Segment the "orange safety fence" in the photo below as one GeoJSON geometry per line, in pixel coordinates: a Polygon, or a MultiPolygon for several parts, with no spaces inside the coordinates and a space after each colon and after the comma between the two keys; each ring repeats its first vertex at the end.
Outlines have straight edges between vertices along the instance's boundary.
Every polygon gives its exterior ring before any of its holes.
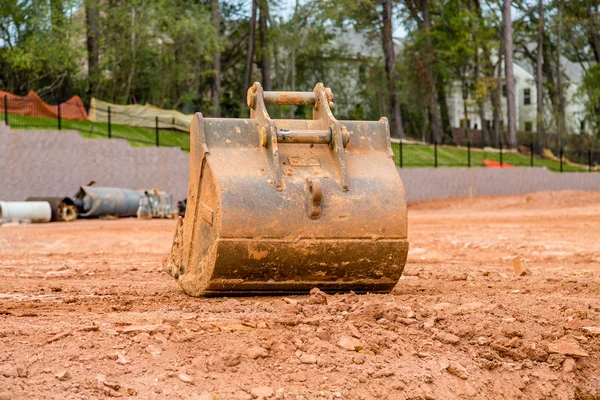
{"type": "MultiPolygon", "coordinates": [[[[30,91],[26,96],[19,96],[0,90],[0,112],[4,113],[6,108],[9,114],[16,114],[20,115],[44,118],[53,118],[55,119],[59,117],[59,108],[55,105],[50,105],[43,101],[34,91],[30,91]]],[[[60,104],[60,118],[68,120],[79,120],[88,121],[88,115],[83,102],[79,96],[75,96],[60,104]]]]}
{"type": "Polygon", "coordinates": [[[489,168],[514,168],[514,165],[505,163],[502,163],[502,164],[496,161],[484,159],[483,162],[484,166],[485,166],[489,168]]]}

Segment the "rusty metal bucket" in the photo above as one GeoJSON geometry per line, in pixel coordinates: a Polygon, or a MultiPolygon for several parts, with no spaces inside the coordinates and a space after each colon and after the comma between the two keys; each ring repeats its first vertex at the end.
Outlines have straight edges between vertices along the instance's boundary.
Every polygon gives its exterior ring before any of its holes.
{"type": "Polygon", "coordinates": [[[395,286],[403,271],[408,251],[406,198],[404,188],[394,163],[387,118],[372,122],[360,121],[338,121],[332,116],[333,94],[320,83],[310,92],[264,92],[257,82],[248,92],[249,119],[205,118],[198,112],[191,123],[190,174],[185,218],[179,217],[171,254],[164,260],[165,267],[187,293],[193,296],[212,295],[304,293],[315,287],[327,292],[388,292],[395,286]],[[266,104],[313,105],[313,120],[273,120],[267,113],[266,104]]]}

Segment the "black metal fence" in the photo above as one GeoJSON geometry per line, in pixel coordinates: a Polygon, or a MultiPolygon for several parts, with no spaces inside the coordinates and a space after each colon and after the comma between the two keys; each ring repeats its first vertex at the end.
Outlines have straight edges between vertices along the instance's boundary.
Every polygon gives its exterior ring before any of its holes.
{"type": "Polygon", "coordinates": [[[443,167],[479,167],[483,166],[497,168],[528,167],[545,167],[553,171],[562,172],[587,172],[600,171],[600,151],[594,149],[570,151],[561,147],[554,149],[545,149],[540,157],[534,143],[519,146],[514,150],[510,150],[502,143],[495,147],[474,148],[469,141],[463,146],[457,146],[419,143],[408,141],[401,141],[392,145],[396,165],[401,168],[424,167],[434,168],[443,167]]]}
{"type": "Polygon", "coordinates": [[[139,116],[134,114],[117,112],[109,108],[95,111],[106,117],[104,122],[93,122],[82,118],[78,115],[65,115],[65,103],[54,106],[49,106],[34,99],[22,98],[11,98],[5,96],[0,102],[0,109],[5,123],[15,129],[38,129],[59,130],[66,129],[79,131],[85,137],[96,137],[112,139],[124,139],[135,145],[174,146],[189,151],[190,144],[188,132],[171,128],[175,125],[172,118],[139,116]],[[127,124],[113,122],[113,121],[127,119],[127,124]]]}
{"type": "MultiPolygon", "coordinates": [[[[178,126],[184,129],[179,122],[171,118],[142,116],[113,110],[109,107],[100,109],[91,109],[102,122],[93,122],[86,119],[83,103],[77,104],[71,101],[53,106],[34,98],[21,97],[15,98],[4,96],[0,101],[0,111],[3,115],[5,123],[16,129],[65,129],[76,130],[86,137],[114,138],[127,140],[133,145],[173,146],[188,151],[190,147],[189,132],[172,128],[178,126]]],[[[468,139],[462,146],[456,146],[410,142],[392,143],[396,163],[400,168],[415,167],[476,167],[483,166],[503,168],[532,166],[546,167],[554,171],[564,172],[573,171],[600,171],[600,151],[593,148],[576,150],[560,145],[541,157],[536,156],[539,152],[532,142],[519,146],[517,151],[509,151],[501,141],[496,147],[475,148],[468,139]]]]}

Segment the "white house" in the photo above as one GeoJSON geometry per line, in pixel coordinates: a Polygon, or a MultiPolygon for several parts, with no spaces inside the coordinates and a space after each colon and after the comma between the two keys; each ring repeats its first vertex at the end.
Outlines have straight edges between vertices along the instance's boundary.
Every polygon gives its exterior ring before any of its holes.
{"type": "MultiPolygon", "coordinates": [[[[537,94],[536,83],[531,63],[518,61],[513,64],[515,79],[515,96],[517,116],[517,131],[537,131],[537,94]]],[[[581,65],[571,62],[562,56],[561,63],[566,78],[564,83],[565,91],[565,103],[566,127],[568,133],[591,133],[590,127],[585,125],[584,118],[585,109],[583,103],[587,100],[578,95],[578,90],[582,80],[584,71],[581,65]]],[[[467,119],[464,114],[464,103],[460,83],[457,83],[449,98],[449,107],[452,127],[461,127],[466,118],[468,127],[474,129],[481,129],[482,123],[478,111],[478,104],[469,97],[467,101],[467,119]]],[[[544,117],[546,129],[550,131],[556,131],[551,102],[545,92],[544,101],[544,117]]],[[[484,106],[485,114],[485,123],[491,128],[493,119],[491,101],[487,99],[484,106]]],[[[507,123],[507,107],[504,89],[501,102],[502,106],[501,114],[505,127],[507,123]]]]}
{"type": "MultiPolygon", "coordinates": [[[[363,60],[371,58],[384,58],[380,40],[371,40],[363,33],[350,29],[328,28],[335,35],[327,50],[344,54],[347,62],[337,64],[336,68],[323,77],[326,84],[335,90],[337,112],[343,115],[349,115],[353,107],[362,102],[365,74],[363,60]]],[[[533,67],[529,61],[517,60],[513,65],[515,80],[515,94],[518,131],[537,131],[537,93],[533,67]]],[[[564,81],[566,105],[566,125],[568,133],[591,133],[591,128],[584,123],[585,99],[578,96],[578,90],[585,71],[580,64],[574,63],[561,56],[561,65],[566,77],[564,81]]],[[[491,129],[493,122],[492,106],[488,96],[484,104],[485,121],[481,121],[477,103],[469,97],[467,101],[467,116],[465,117],[463,96],[460,82],[456,82],[450,90],[447,97],[451,126],[455,128],[462,127],[465,121],[470,129],[481,129],[483,122],[491,129]]],[[[547,131],[556,131],[551,101],[545,92],[545,122],[547,131]]],[[[507,125],[507,110],[505,92],[501,97],[503,125],[507,125]]],[[[394,39],[396,56],[401,58],[404,47],[400,40],[394,39]]],[[[387,97],[380,95],[378,107],[382,110],[386,109],[387,97]]]]}

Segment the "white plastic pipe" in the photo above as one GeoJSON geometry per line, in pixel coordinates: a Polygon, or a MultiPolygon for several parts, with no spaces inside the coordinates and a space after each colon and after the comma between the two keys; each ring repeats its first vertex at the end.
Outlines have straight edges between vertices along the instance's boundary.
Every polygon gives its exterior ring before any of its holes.
{"type": "Polygon", "coordinates": [[[0,220],[5,220],[12,221],[14,218],[20,221],[27,220],[34,222],[50,222],[52,213],[50,203],[42,201],[38,202],[10,202],[0,201],[0,220]]]}

